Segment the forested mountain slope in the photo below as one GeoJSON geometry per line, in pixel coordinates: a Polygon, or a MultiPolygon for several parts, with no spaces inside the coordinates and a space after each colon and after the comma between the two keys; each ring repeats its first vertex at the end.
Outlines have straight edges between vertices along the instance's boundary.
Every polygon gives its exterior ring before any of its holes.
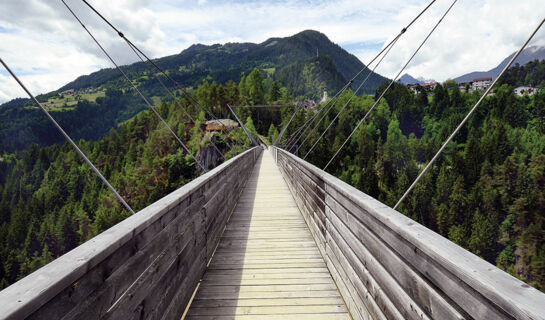
{"type": "MultiPolygon", "coordinates": [[[[514,68],[505,76],[508,83],[541,83],[541,91],[531,96],[518,97],[513,92],[513,86],[506,84],[496,87],[492,96],[488,97],[422,180],[399,208],[401,212],[539,289],[545,291],[545,90],[542,66],[531,63],[521,68],[514,68]],[[525,79],[512,80],[523,74],[525,79]]],[[[393,206],[480,96],[479,92],[461,93],[453,81],[438,86],[433,92],[415,95],[403,85],[397,84],[388,92],[364,124],[356,132],[328,170],[335,175],[388,205],[393,206]]],[[[309,155],[307,160],[322,168],[345,140],[361,117],[375,101],[366,95],[355,99],[309,155]]],[[[299,154],[304,156],[328,124],[328,120],[323,122],[300,149],[299,154]]],[[[331,119],[348,99],[351,93],[347,91],[326,118],[331,119]]],[[[288,135],[315,111],[310,111],[298,117],[288,131],[288,135]]]]}
{"type": "MultiPolygon", "coordinates": [[[[238,83],[255,68],[261,71],[265,80],[265,90],[268,90],[274,81],[278,81],[287,88],[290,95],[302,99],[306,98],[321,99],[324,88],[332,92],[338,90],[364,66],[357,58],[329,40],[325,35],[315,31],[308,30],[286,38],[272,38],[260,44],[244,43],[230,43],[223,45],[194,45],[178,54],[154,60],[168,74],[191,92],[204,80],[226,85],[230,79],[238,83]],[[320,55],[316,57],[317,50],[320,55]]],[[[115,127],[146,108],[142,100],[134,91],[117,69],[107,68],[91,74],[82,76],[58,90],[38,97],[75,139],[96,140],[107,134],[110,128],[115,127]],[[96,92],[105,94],[96,98],[96,92]]],[[[40,110],[28,99],[16,99],[0,106],[0,153],[20,150],[33,143],[43,146],[63,142],[62,138],[47,122],[40,110]]],[[[144,94],[150,100],[156,102],[171,98],[154,77],[158,76],[175,91],[180,95],[166,78],[142,63],[137,63],[121,67],[132,81],[144,94]]],[[[385,79],[377,74],[372,74],[362,92],[372,93],[385,79]]]]}
{"type": "MultiPolygon", "coordinates": [[[[74,139],[96,140],[106,134],[110,129],[127,120],[146,107],[139,96],[134,94],[115,89],[107,89],[104,97],[99,98],[94,102],[86,100],[78,101],[76,106],[63,108],[59,110],[49,110],[53,116],[74,139]]],[[[63,138],[49,121],[38,107],[32,105],[28,99],[17,99],[0,106],[0,153],[20,150],[33,143],[43,146],[64,142],[63,138]]],[[[41,101],[47,101],[47,98],[42,98],[41,101]]]]}
{"type": "MultiPolygon", "coordinates": [[[[176,55],[154,60],[160,67],[168,71],[169,75],[185,86],[197,86],[203,78],[220,83],[225,83],[229,80],[239,81],[242,74],[247,74],[254,68],[265,70],[274,78],[276,72],[291,64],[304,61],[319,54],[329,56],[338,72],[346,79],[350,79],[360,70],[364,67],[363,63],[357,58],[329,40],[324,34],[311,30],[307,30],[290,37],[282,38],[271,38],[260,44],[246,43],[233,43],[209,45],[196,44],[176,55]]],[[[100,86],[114,86],[120,79],[119,74],[112,69],[105,69],[87,76],[83,76],[64,86],[61,90],[86,88],[100,86]]],[[[128,73],[135,76],[140,76],[141,85],[152,88],[156,86],[147,72],[146,66],[142,63],[136,63],[123,68],[128,73]]],[[[362,92],[372,93],[387,79],[375,73],[369,79],[362,92]]],[[[292,82],[283,84],[289,86],[297,84],[298,79],[294,78],[292,82]]],[[[356,81],[354,88],[360,83],[356,81]]]]}
{"type": "MultiPolygon", "coordinates": [[[[43,147],[33,144],[21,152],[0,157],[0,289],[10,284],[117,223],[129,215],[113,195],[88,167],[72,147],[67,144],[43,147]]],[[[80,140],[78,145],[134,210],[138,211],[197,177],[201,173],[191,156],[184,153],[180,145],[154,113],[145,110],[119,127],[119,132],[111,128],[108,135],[96,142],[80,140]]],[[[241,128],[225,133],[204,133],[197,129],[204,124],[204,112],[196,109],[186,99],[180,99],[179,103],[191,113],[197,123],[191,123],[178,105],[164,102],[157,110],[199,159],[214,152],[209,139],[214,140],[227,159],[249,147],[249,141],[241,128]]],[[[212,100],[218,97],[207,88],[199,89],[200,98],[212,100]]],[[[250,119],[246,126],[255,131],[250,119]]],[[[235,103],[231,99],[225,103],[235,103]]]]}

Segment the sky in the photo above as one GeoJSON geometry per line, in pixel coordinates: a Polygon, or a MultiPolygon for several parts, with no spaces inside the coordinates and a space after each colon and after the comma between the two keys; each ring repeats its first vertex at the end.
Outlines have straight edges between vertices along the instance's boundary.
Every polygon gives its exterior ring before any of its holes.
{"type": "MultiPolygon", "coordinates": [[[[150,57],[161,57],[178,53],[195,43],[211,44],[233,42],[262,42],[271,37],[287,37],[307,29],[317,30],[325,34],[328,38],[359,58],[365,64],[432,0],[411,0],[294,0],[244,0],[240,1],[226,0],[87,0],[94,6],[150,57]]],[[[0,56],[15,72],[34,94],[45,93],[56,89],[82,75],[112,66],[59,0],[0,0],[0,56]]],[[[474,71],[484,71],[494,68],[506,57],[518,49],[545,15],[543,0],[459,0],[454,7],[405,71],[411,75],[441,81],[474,71]]],[[[376,71],[385,76],[394,77],[453,0],[437,0],[430,9],[408,30],[376,71]]],[[[65,0],[101,42],[117,62],[124,64],[135,62],[137,58],[120,38],[79,0],[65,0]]],[[[4,69],[0,67],[0,103],[26,95],[4,69]]],[[[531,45],[545,46],[545,26],[536,36],[531,45]]]]}

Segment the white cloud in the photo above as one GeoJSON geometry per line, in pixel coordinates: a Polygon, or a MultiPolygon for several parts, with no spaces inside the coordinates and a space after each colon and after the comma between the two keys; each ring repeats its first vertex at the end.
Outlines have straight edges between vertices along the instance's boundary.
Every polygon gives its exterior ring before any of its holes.
{"type": "MultiPolygon", "coordinates": [[[[89,1],[148,54],[157,57],[174,54],[195,43],[261,42],[270,37],[283,37],[292,35],[305,29],[313,29],[323,32],[333,41],[349,49],[365,63],[378,51],[378,47],[396,35],[428,2],[423,0],[350,1],[346,0],[318,1],[273,1],[257,0],[235,1],[116,0],[93,0],[89,1]]],[[[22,78],[36,94],[54,90],[81,75],[96,71],[99,66],[111,67],[110,63],[72,17],[60,1],[20,0],[2,0],[0,6],[0,56],[15,69],[23,74],[22,78]]],[[[514,4],[512,0],[476,0],[472,1],[459,1],[407,70],[412,75],[443,80],[473,71],[491,69],[521,45],[545,13],[540,0],[528,0],[514,4]]],[[[377,71],[389,77],[394,76],[452,0],[439,0],[403,37],[377,71]]],[[[131,63],[137,59],[120,38],[79,0],[64,0],[69,3],[117,61],[121,63],[131,63]]],[[[0,102],[24,95],[12,79],[0,74],[0,102]]],[[[535,43],[545,45],[545,29],[537,35],[535,43]]]]}

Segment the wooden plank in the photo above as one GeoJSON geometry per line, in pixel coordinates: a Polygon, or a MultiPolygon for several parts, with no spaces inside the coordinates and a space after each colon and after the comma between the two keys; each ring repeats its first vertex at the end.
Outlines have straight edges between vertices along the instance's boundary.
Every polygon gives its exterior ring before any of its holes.
{"type": "Polygon", "coordinates": [[[212,283],[217,280],[221,281],[224,280],[237,280],[241,281],[248,280],[273,279],[312,279],[329,278],[329,272],[311,273],[304,272],[296,273],[284,273],[286,272],[278,273],[248,273],[235,275],[231,274],[215,273],[206,272],[202,280],[208,280],[212,283]]]}
{"type": "Polygon", "coordinates": [[[329,305],[336,305],[344,303],[340,297],[326,297],[324,298],[288,298],[266,299],[242,299],[220,300],[205,300],[195,299],[192,304],[192,307],[200,308],[207,307],[211,308],[220,307],[230,307],[239,306],[243,307],[250,306],[300,306],[329,305]]]}
{"type": "MultiPolygon", "coordinates": [[[[367,249],[344,225],[335,215],[330,215],[330,219],[334,228],[329,229],[337,231],[330,233],[337,244],[342,245],[343,241],[346,241],[347,247],[343,250],[343,254],[355,257],[363,263],[379,285],[381,290],[385,291],[388,297],[402,314],[404,318],[416,320],[419,319],[429,319],[429,317],[411,298],[399,285],[394,278],[376,259],[367,249]],[[354,255],[350,255],[353,251],[354,255]]],[[[355,260],[350,260],[355,265],[355,260]]]]}
{"type": "Polygon", "coordinates": [[[331,290],[318,290],[312,291],[308,290],[296,291],[273,291],[275,292],[267,291],[244,292],[226,291],[228,292],[220,291],[201,291],[200,286],[197,295],[198,299],[214,300],[235,299],[266,299],[289,298],[306,298],[329,297],[339,297],[339,293],[337,289],[331,290]]]}
{"type": "Polygon", "coordinates": [[[238,277],[222,278],[208,278],[206,279],[208,283],[211,283],[211,286],[268,286],[291,285],[320,284],[331,284],[331,277],[328,273],[328,275],[324,277],[315,278],[317,277],[309,278],[297,278],[291,279],[287,278],[273,279],[243,279],[238,277]]]}
{"type": "Polygon", "coordinates": [[[231,276],[260,275],[290,274],[304,273],[312,275],[316,275],[321,273],[328,272],[328,270],[325,266],[317,268],[313,267],[299,268],[275,268],[253,269],[232,269],[218,270],[206,269],[206,275],[218,275],[218,274],[231,276]]]}
{"type": "MultiPolygon", "coordinates": [[[[78,319],[89,313],[94,315],[97,319],[104,315],[110,307],[156,258],[159,253],[164,250],[165,247],[174,246],[177,240],[180,241],[185,238],[178,237],[194,218],[191,214],[195,208],[202,206],[202,197],[200,201],[196,201],[182,212],[164,229],[145,247],[123,263],[119,262],[119,267],[114,274],[106,279],[101,287],[95,291],[87,298],[65,315],[63,319],[78,319]]],[[[188,236],[185,239],[186,243],[190,240],[188,236]]]]}
{"type": "Polygon", "coordinates": [[[229,256],[224,254],[220,255],[214,257],[216,262],[224,262],[235,261],[238,263],[253,262],[272,261],[276,261],[280,262],[288,260],[301,262],[302,261],[310,261],[307,259],[319,259],[323,260],[321,255],[314,253],[312,254],[283,255],[282,254],[270,255],[261,256],[251,255],[246,256],[241,254],[236,254],[229,256]]]}
{"type": "MultiPolygon", "coordinates": [[[[204,316],[200,315],[198,316],[190,316],[185,318],[188,320],[196,319],[205,320],[269,320],[285,320],[287,315],[235,315],[219,316],[215,315],[211,316],[204,316]]],[[[324,313],[320,314],[297,314],[293,317],[300,320],[346,320],[350,319],[348,315],[344,314],[334,313],[324,313]]]]}
{"type": "Polygon", "coordinates": [[[285,317],[298,318],[307,314],[326,315],[329,320],[332,315],[342,315],[342,319],[348,319],[348,314],[311,234],[290,192],[269,155],[264,154],[261,165],[256,167],[226,227],[214,256],[203,278],[186,318],[197,317],[232,317],[255,315],[261,317],[273,314],[281,314],[285,317]]]}
{"type": "Polygon", "coordinates": [[[340,304],[303,306],[293,306],[289,305],[285,306],[245,306],[223,307],[192,307],[187,314],[188,317],[195,316],[211,316],[240,315],[288,315],[313,314],[327,313],[328,314],[340,313],[347,314],[342,301],[340,304]]]}
{"type": "MultiPolygon", "coordinates": [[[[170,303],[164,312],[162,312],[160,320],[161,319],[167,320],[172,319],[177,319],[181,318],[185,309],[188,304],[198,282],[201,276],[205,266],[198,261],[193,264],[193,267],[188,271],[188,275],[183,282],[177,289],[176,295],[170,300],[164,300],[170,303]]],[[[201,251],[201,255],[205,254],[201,251]]]]}
{"type": "Polygon", "coordinates": [[[388,272],[395,275],[397,281],[418,305],[432,318],[449,319],[463,319],[466,318],[452,306],[450,302],[446,301],[430,284],[423,279],[421,274],[417,273],[405,260],[401,258],[395,253],[379,238],[369,229],[339,204],[335,200],[331,199],[330,203],[335,213],[348,229],[349,228],[361,243],[365,243],[368,250],[381,264],[388,267],[388,272]]]}
{"type": "Polygon", "coordinates": [[[189,251],[193,248],[190,243],[193,233],[193,224],[190,224],[187,231],[177,237],[180,241],[174,245],[166,248],[140,276],[109,309],[106,314],[106,318],[112,319],[129,318],[133,313],[142,300],[144,300],[148,293],[170,268],[180,254],[185,250],[189,251]]]}
{"type": "MultiPolygon", "coordinates": [[[[356,300],[359,296],[357,308],[361,308],[366,307],[366,309],[373,319],[405,319],[400,313],[385,293],[378,285],[375,280],[366,268],[366,266],[361,263],[353,256],[351,252],[348,253],[342,252],[340,246],[345,246],[344,242],[339,244],[332,238],[330,233],[328,233],[328,258],[332,258],[333,262],[337,262],[339,272],[343,278],[347,279],[351,284],[351,290],[350,295],[356,300]],[[352,266],[351,261],[357,265],[356,268],[352,266]]],[[[335,232],[330,228],[328,232],[335,232]]]]}
{"type": "Polygon", "coordinates": [[[180,256],[178,260],[144,300],[141,303],[142,308],[139,319],[161,319],[168,311],[165,310],[171,309],[174,314],[178,315],[182,313],[189,301],[187,294],[193,292],[205,268],[204,252],[196,246],[192,252],[188,250],[187,254],[192,257],[198,256],[193,261],[186,256],[180,256]],[[170,306],[174,302],[178,303],[182,309],[173,310],[170,306]]]}

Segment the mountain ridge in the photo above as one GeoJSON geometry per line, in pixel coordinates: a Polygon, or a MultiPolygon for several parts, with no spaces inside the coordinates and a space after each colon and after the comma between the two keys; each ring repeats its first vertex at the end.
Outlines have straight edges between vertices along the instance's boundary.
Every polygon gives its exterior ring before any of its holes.
{"type": "MultiPolygon", "coordinates": [[[[200,43],[194,44],[177,54],[154,59],[155,63],[168,72],[170,76],[184,86],[194,87],[204,79],[208,78],[220,83],[224,83],[230,80],[238,81],[242,74],[246,74],[254,68],[273,70],[273,79],[276,71],[293,63],[315,57],[317,49],[320,55],[328,55],[339,72],[346,79],[350,79],[365,66],[358,58],[330,40],[325,34],[312,30],[305,30],[292,36],[282,38],[276,37],[270,38],[258,44],[246,42],[205,45],[200,43]]],[[[117,81],[120,77],[114,69],[106,68],[87,75],[81,76],[60,88],[59,90],[75,89],[83,89],[99,82],[110,82],[117,81]]],[[[387,78],[373,72],[362,91],[366,93],[373,93],[387,78]]],[[[141,62],[137,62],[123,67],[124,71],[141,75],[146,73],[146,65],[141,62]]],[[[362,79],[357,79],[353,85],[353,89],[358,86],[362,79]]]]}
{"type": "MultiPolygon", "coordinates": [[[[452,79],[458,83],[463,82],[468,82],[474,79],[479,78],[490,77],[496,79],[500,73],[516,53],[515,51],[498,64],[498,66],[487,71],[477,71],[471,72],[452,79]]],[[[545,60],[545,47],[541,46],[532,46],[523,50],[519,56],[514,62],[514,64],[524,65],[529,62],[535,60],[545,60]]]]}
{"type": "Polygon", "coordinates": [[[425,83],[436,82],[435,80],[431,79],[425,79],[424,77],[420,77],[416,78],[407,73],[406,73],[400,77],[398,81],[403,84],[405,85],[412,84],[419,84],[421,85],[425,83]]]}
{"type": "MultiPolygon", "coordinates": [[[[333,93],[343,87],[364,65],[359,59],[328,39],[326,35],[312,30],[306,30],[290,37],[280,38],[276,37],[270,38],[259,44],[245,42],[207,45],[201,44],[194,44],[177,54],[153,60],[158,65],[182,86],[191,91],[204,81],[226,84],[229,80],[238,81],[257,67],[264,75],[266,91],[273,81],[279,81],[299,100],[310,98],[318,100],[322,97],[324,88],[333,93]]],[[[87,75],[80,76],[55,91],[37,96],[41,103],[56,99],[56,109],[50,110],[63,127],[69,128],[73,139],[96,140],[108,133],[111,128],[118,128],[120,123],[129,119],[147,107],[134,92],[130,85],[116,69],[106,68],[87,75]],[[93,92],[100,92],[106,96],[92,101],[74,97],[89,89],[93,92]],[[70,107],[58,97],[70,89],[75,91],[70,98],[72,101],[70,107]],[[81,119],[80,114],[87,115],[81,119]]],[[[12,152],[33,142],[43,145],[64,142],[59,135],[44,135],[49,129],[49,125],[40,110],[35,107],[30,99],[16,99],[0,105],[0,151],[12,152]]],[[[171,100],[155,77],[159,75],[155,70],[149,70],[147,64],[138,62],[120,67],[150,101],[171,100]]],[[[373,73],[360,93],[372,93],[387,79],[375,73],[373,73]]],[[[361,78],[353,83],[353,89],[360,84],[361,78]]],[[[163,82],[175,90],[167,80],[163,82]]]]}

